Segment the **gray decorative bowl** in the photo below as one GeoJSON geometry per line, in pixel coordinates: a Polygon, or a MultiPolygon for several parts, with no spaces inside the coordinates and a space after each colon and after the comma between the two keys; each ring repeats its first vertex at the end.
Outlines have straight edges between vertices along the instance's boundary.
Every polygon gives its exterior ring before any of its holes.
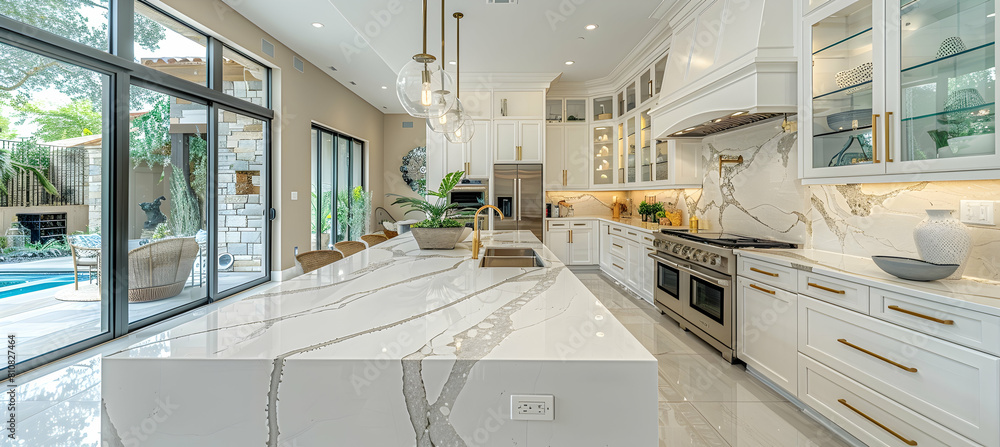
{"type": "Polygon", "coordinates": [[[933,281],[943,279],[948,277],[958,270],[959,265],[949,264],[935,264],[920,260],[908,258],[889,256],[873,256],[872,260],[884,271],[899,278],[914,281],[933,281]]]}
{"type": "Polygon", "coordinates": [[[839,131],[853,129],[855,120],[857,123],[857,127],[862,128],[871,127],[873,117],[871,108],[866,109],[852,110],[837,113],[827,116],[827,123],[832,131],[839,131]]]}

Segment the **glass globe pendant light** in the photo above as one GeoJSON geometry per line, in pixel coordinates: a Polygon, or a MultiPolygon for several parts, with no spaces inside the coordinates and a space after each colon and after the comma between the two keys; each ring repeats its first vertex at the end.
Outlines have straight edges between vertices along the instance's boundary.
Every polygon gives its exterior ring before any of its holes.
{"type": "MultiPolygon", "coordinates": [[[[452,143],[465,143],[470,142],[475,133],[475,121],[463,113],[464,114],[465,118],[461,126],[450,132],[445,133],[447,140],[452,143]]],[[[462,12],[457,12],[452,15],[456,18],[456,38],[457,42],[456,47],[456,102],[459,101],[458,96],[460,96],[460,87],[458,83],[460,80],[460,21],[464,16],[462,12]]]]}
{"type": "Polygon", "coordinates": [[[439,118],[452,108],[456,99],[453,89],[453,82],[451,76],[445,72],[434,56],[427,53],[427,0],[423,0],[423,52],[415,55],[400,71],[397,78],[396,87],[397,95],[406,112],[415,118],[439,118]]]}
{"type": "MultiPolygon", "coordinates": [[[[438,118],[431,118],[427,119],[427,125],[433,132],[448,134],[454,132],[464,124],[466,117],[462,103],[457,97],[459,88],[456,84],[456,98],[454,103],[449,110],[438,118]]],[[[441,0],[441,40],[442,48],[441,55],[442,63],[445,59],[445,0],[441,0]]]]}

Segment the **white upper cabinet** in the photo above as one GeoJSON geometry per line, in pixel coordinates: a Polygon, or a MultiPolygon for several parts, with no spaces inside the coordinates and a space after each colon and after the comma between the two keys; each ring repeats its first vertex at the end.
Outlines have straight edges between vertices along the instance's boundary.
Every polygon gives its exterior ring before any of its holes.
{"type": "Polygon", "coordinates": [[[545,112],[546,108],[545,99],[545,93],[541,91],[505,91],[495,90],[493,93],[493,119],[545,119],[545,112]]]}
{"type": "Polygon", "coordinates": [[[923,0],[916,2],[893,0],[832,1],[805,15],[803,28],[802,89],[810,96],[802,104],[802,174],[808,183],[882,182],[995,178],[1000,168],[1000,155],[995,136],[995,85],[996,35],[995,2],[991,0],[923,0]]]}
{"type": "Polygon", "coordinates": [[[577,125],[547,125],[546,130],[545,166],[546,178],[546,187],[550,190],[576,190],[589,188],[589,179],[591,171],[590,160],[589,127],[577,125]]]}
{"type": "Polygon", "coordinates": [[[494,120],[495,148],[495,163],[542,163],[543,133],[543,120],[520,121],[494,120]]]}

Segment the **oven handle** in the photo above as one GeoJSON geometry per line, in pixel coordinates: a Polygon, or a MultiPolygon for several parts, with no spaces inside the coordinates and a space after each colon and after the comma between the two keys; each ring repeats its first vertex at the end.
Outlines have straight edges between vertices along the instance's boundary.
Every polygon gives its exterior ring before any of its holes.
{"type": "Polygon", "coordinates": [[[733,282],[729,279],[723,279],[707,275],[692,269],[688,266],[681,265],[656,254],[651,253],[646,255],[659,262],[660,262],[711,283],[723,287],[730,287],[733,282]]]}

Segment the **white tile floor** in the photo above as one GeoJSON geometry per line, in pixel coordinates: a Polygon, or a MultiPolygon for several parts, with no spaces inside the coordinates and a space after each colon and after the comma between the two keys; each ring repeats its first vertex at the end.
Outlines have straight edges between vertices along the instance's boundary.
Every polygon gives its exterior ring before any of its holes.
{"type": "Polygon", "coordinates": [[[578,277],[659,361],[659,396],[660,446],[802,447],[811,446],[849,446],[831,432],[801,412],[795,406],[748,374],[742,366],[734,366],[723,360],[720,354],[695,336],[680,329],[677,324],[647,303],[627,295],[600,273],[577,272],[578,277]]]}
{"type": "MultiPolygon", "coordinates": [[[[599,273],[581,272],[577,274],[585,284],[659,361],[659,395],[660,447],[679,447],[683,446],[766,447],[848,446],[826,429],[802,413],[793,405],[746,373],[743,367],[728,364],[710,346],[683,330],[648,304],[626,295],[599,273]]],[[[49,447],[95,447],[100,445],[100,369],[102,353],[109,353],[182,323],[207,309],[240,299],[235,297],[150,328],[35,372],[31,372],[19,385],[18,441],[0,440],[0,446],[49,447]]]]}

